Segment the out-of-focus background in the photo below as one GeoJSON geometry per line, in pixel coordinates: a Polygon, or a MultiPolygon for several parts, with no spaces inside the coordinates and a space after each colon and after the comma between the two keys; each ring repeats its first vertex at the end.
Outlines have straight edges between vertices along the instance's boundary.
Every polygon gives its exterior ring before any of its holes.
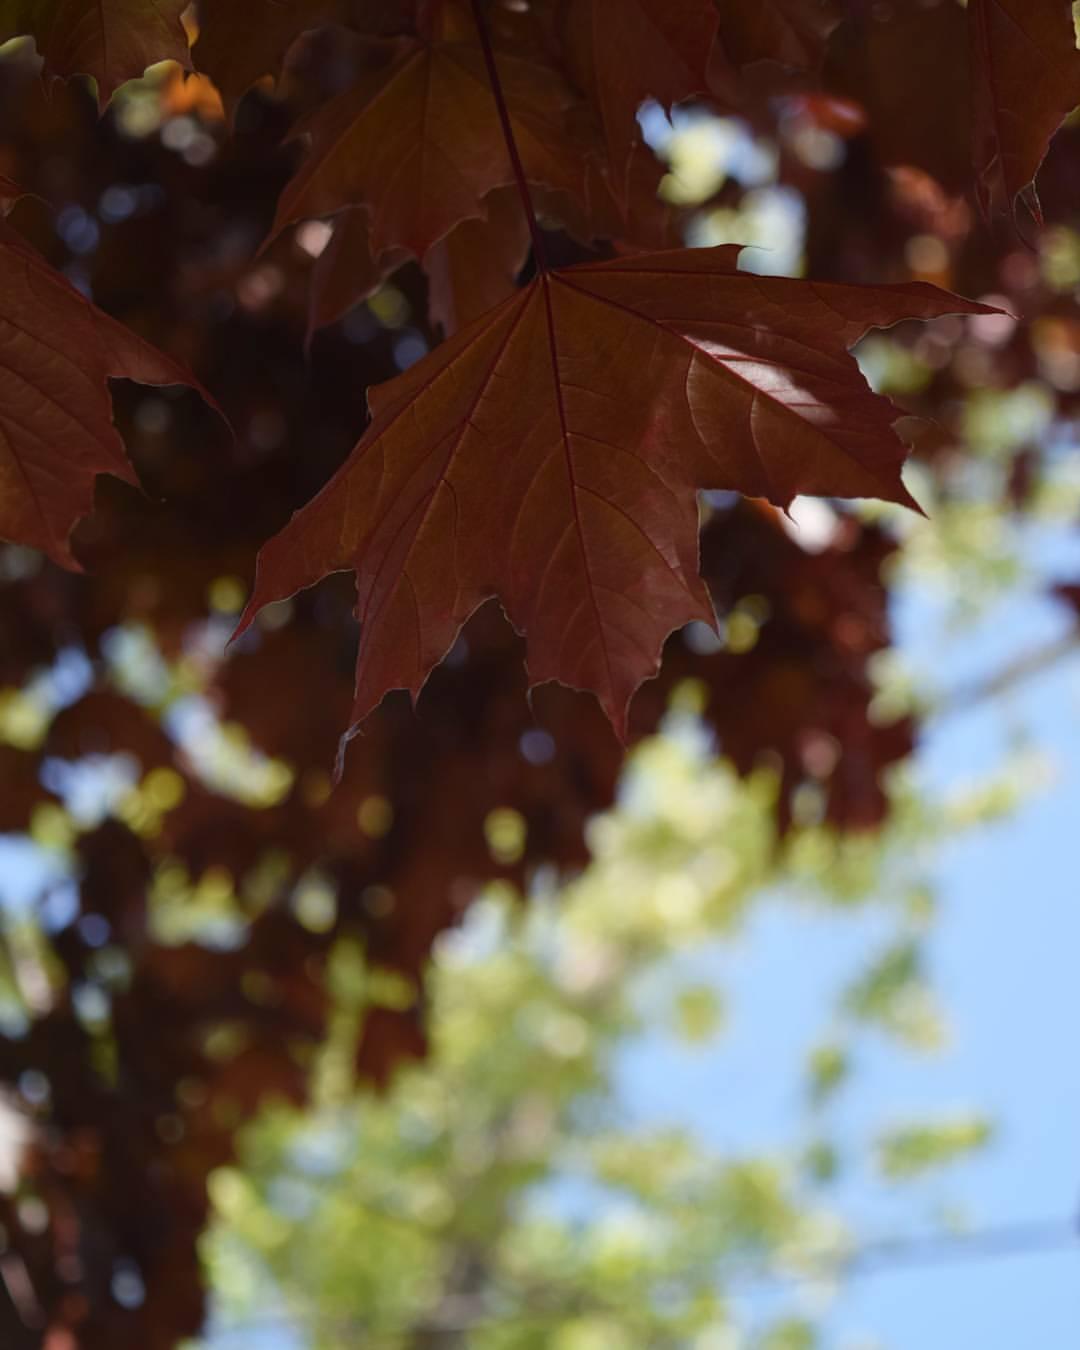
{"type": "MultiPolygon", "coordinates": [[[[310,222],[254,256],[298,153],[279,144],[294,114],[342,78],[317,40],[282,94],[249,94],[230,134],[212,86],[165,66],[123,89],[103,122],[78,84],[42,95],[24,43],[0,48],[0,169],[61,208],[25,200],[13,220],[87,295],[190,362],[219,398],[238,432],[234,446],[192,396],[117,387],[118,415],[146,492],[106,481],[76,541],[87,575],[65,575],[25,549],[0,547],[0,1077],[0,1340],[50,1350],[186,1345],[204,1350],[326,1350],[345,1346],[555,1350],[940,1350],[1070,1345],[1080,1333],[1080,1077],[1076,1064],[1080,919],[1071,847],[1080,821],[1080,473],[1075,426],[1080,381],[1078,128],[1059,133],[1041,179],[1046,226],[1030,240],[983,224],[944,168],[939,180],[880,143],[871,98],[775,100],[755,123],[696,109],[643,109],[642,129],[666,167],[659,191],[689,243],[747,243],[742,265],[761,272],[852,280],[932,280],[1001,306],[1002,314],[874,333],[856,352],[870,382],[926,421],[906,481],[927,512],[799,499],[788,516],[715,493],[703,500],[703,563],[721,623],[673,636],[660,679],[639,694],[627,762],[589,699],[551,688],[526,701],[519,645],[491,605],[475,618],[413,712],[392,698],[350,748],[343,784],[329,778],[349,702],[352,592],[342,577],[266,612],[242,643],[225,645],[249,590],[255,547],[340,464],[363,423],[365,388],[416,362],[434,342],[419,268],[405,268],[305,345],[310,284],[341,223],[310,222]]],[[[581,244],[546,223],[561,262],[585,256],[581,244]]]]}

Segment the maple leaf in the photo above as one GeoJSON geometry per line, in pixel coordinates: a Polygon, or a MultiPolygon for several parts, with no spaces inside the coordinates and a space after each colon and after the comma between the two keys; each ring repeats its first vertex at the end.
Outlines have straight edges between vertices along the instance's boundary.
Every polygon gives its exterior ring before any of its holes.
{"type": "Polygon", "coordinates": [[[231,118],[241,96],[262,77],[279,75],[289,49],[300,34],[323,25],[343,21],[348,11],[347,0],[250,0],[240,6],[233,0],[201,0],[199,8],[199,35],[192,49],[192,55],[197,69],[210,78],[222,96],[223,102],[231,118]]]}
{"type": "Polygon", "coordinates": [[[530,248],[529,230],[516,195],[512,190],[498,189],[486,199],[487,220],[465,220],[429,251],[424,264],[429,283],[429,317],[449,336],[496,306],[514,290],[515,281],[525,264],[530,248]]]}
{"type": "Polygon", "coordinates": [[[308,340],[317,329],[336,323],[358,304],[375,293],[391,273],[407,261],[410,255],[403,249],[388,249],[377,257],[372,252],[369,214],[363,208],[354,208],[337,214],[334,218],[332,235],[317,259],[312,270],[308,318],[308,340]]]}
{"type": "Polygon", "coordinates": [[[837,0],[737,0],[717,6],[719,17],[719,40],[723,55],[732,66],[738,68],[760,61],[771,61],[793,70],[812,70],[821,64],[828,39],[841,20],[842,10],[837,0]]]}
{"type": "MultiPolygon", "coordinates": [[[[529,248],[528,229],[514,192],[499,188],[484,201],[489,219],[463,221],[428,251],[424,263],[429,283],[429,316],[448,336],[507,297],[526,260],[529,248]]],[[[409,254],[403,249],[390,249],[377,257],[372,253],[368,213],[354,208],[335,216],[332,237],[313,267],[309,313],[309,333],[335,322],[378,289],[391,273],[408,261],[409,254]]]]}
{"type": "Polygon", "coordinates": [[[188,371],[94,306],[38,255],[6,224],[0,227],[0,537],[41,550],[63,566],[77,567],[67,539],[75,523],[92,509],[95,476],[103,472],[136,482],[111,416],[108,378],[121,377],[152,385],[189,385],[212,402],[188,371]]]}
{"type": "Polygon", "coordinates": [[[149,65],[171,59],[190,70],[190,50],[181,15],[188,6],[188,0],[0,0],[0,43],[18,35],[33,35],[46,75],[60,77],[86,73],[97,82],[99,107],[104,108],[120,83],[141,76],[149,65]]]}
{"type": "Polygon", "coordinates": [[[899,476],[906,449],[892,429],[894,405],[870,391],[847,349],[871,327],[986,309],[924,284],[864,288],[738,273],[736,246],[638,256],[546,273],[398,378],[371,391],[372,424],[343,467],[260,553],[255,589],[238,631],[247,627],[258,610],[338,570],[355,570],[361,635],[352,719],[358,724],[391,688],[405,688],[415,697],[471,612],[497,595],[516,630],[525,634],[530,682],[555,681],[594,692],[620,734],[633,690],[657,669],[659,648],[672,630],[694,619],[714,620],[698,569],[697,488],[734,489],[785,506],[799,493],[876,497],[913,504],[899,476]]]}
{"type": "Polygon", "coordinates": [[[1036,222],[1042,219],[1033,181],[1055,131],[1080,100],[1080,53],[1076,48],[1072,7],[1069,0],[969,0],[968,16],[974,124],[973,129],[977,195],[986,213],[1011,212],[1018,198],[1024,200],[1036,222]]]}
{"type": "Polygon", "coordinates": [[[632,148],[640,138],[636,117],[641,104],[652,97],[666,109],[708,88],[708,66],[719,23],[716,7],[697,0],[588,0],[588,4],[568,7],[568,44],[585,72],[582,80],[589,86],[603,126],[616,192],[621,196],[621,183],[632,148]]]}
{"type": "Polygon", "coordinates": [[[876,693],[871,660],[889,644],[888,593],[882,581],[883,567],[894,554],[897,541],[884,531],[826,507],[825,515],[833,519],[833,537],[808,550],[799,542],[800,528],[762,501],[735,501],[713,512],[701,532],[702,569],[719,616],[737,614],[742,603],[758,615],[757,639],[748,647],[702,651],[693,629],[672,636],[666,644],[660,675],[637,694],[631,708],[632,737],[650,733],[662,720],[674,690],[689,679],[707,701],[702,714],[723,753],[741,773],[749,774],[767,757],[778,772],[777,819],[782,832],[791,827],[800,786],[813,781],[824,793],[827,819],[846,831],[879,826],[889,810],[883,770],[912,753],[913,723],[908,717],[892,721],[868,715],[876,693]]]}
{"type": "MultiPolygon", "coordinates": [[[[491,93],[481,54],[470,42],[406,42],[399,57],[387,70],[366,73],[354,88],[320,108],[299,124],[293,135],[310,135],[311,151],[282,194],[271,236],[295,221],[334,214],[350,206],[364,205],[370,213],[370,247],[375,257],[399,247],[420,259],[461,220],[485,218],[484,196],[515,179],[498,121],[492,116],[491,93]]],[[[564,114],[573,97],[555,71],[515,56],[503,56],[499,72],[528,180],[581,197],[584,172],[580,143],[567,134],[564,114]]]]}
{"type": "Polygon", "coordinates": [[[199,11],[199,36],[191,52],[198,70],[213,80],[231,117],[242,94],[262,77],[279,75],[292,44],[303,33],[330,24],[345,25],[370,35],[389,35],[405,31],[412,7],[408,0],[246,0],[240,5],[234,0],[201,0],[199,11]]]}
{"type": "Polygon", "coordinates": [[[958,5],[951,4],[853,8],[830,42],[825,77],[829,92],[856,100],[868,119],[868,137],[879,159],[888,165],[916,166],[929,173],[950,193],[965,193],[971,180],[971,138],[966,116],[969,103],[968,18],[958,5]],[[911,87],[919,88],[919,98],[910,98],[911,87]]]}
{"type": "Polygon", "coordinates": [[[610,240],[618,251],[659,251],[680,247],[685,241],[677,211],[658,193],[666,170],[648,145],[640,141],[632,147],[619,182],[615,184],[603,161],[587,161],[585,202],[576,202],[566,195],[535,190],[531,194],[534,205],[544,219],[557,222],[560,228],[580,243],[590,247],[598,240],[610,240]]]}

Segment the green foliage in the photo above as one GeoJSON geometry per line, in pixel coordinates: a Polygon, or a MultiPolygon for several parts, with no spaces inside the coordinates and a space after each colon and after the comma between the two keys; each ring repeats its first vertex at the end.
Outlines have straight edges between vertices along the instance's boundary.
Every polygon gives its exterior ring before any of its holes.
{"type": "MultiPolygon", "coordinates": [[[[809,1112],[819,1117],[858,1067],[853,1052],[865,1026],[917,1051],[932,1048],[933,1038],[912,1034],[910,1003],[924,996],[909,902],[924,861],[901,844],[916,827],[898,808],[894,832],[858,852],[862,889],[832,886],[842,842],[818,833],[819,867],[809,866],[806,837],[778,847],[768,776],[742,781],[711,755],[694,719],[683,713],[635,754],[620,808],[593,822],[591,867],[563,892],[539,892],[526,907],[508,888],[490,888],[458,933],[441,939],[425,986],[433,1048],[426,1062],[400,1070],[386,1093],[353,1092],[325,1064],[347,1064],[358,1029],[355,1017],[341,1019],[322,1060],[319,1109],[311,1116],[282,1107],[265,1113],[247,1129],[240,1164],[211,1178],[218,1220],[204,1248],[228,1325],[249,1329],[263,1317],[297,1328],[316,1350],[361,1342],[396,1350],[422,1343],[496,1350],[615,1348],[803,1350],[818,1344],[816,1325],[799,1313],[799,1282],[835,1283],[860,1240],[835,1193],[846,1164],[876,1157],[889,1180],[913,1178],[936,1163],[955,1160],[986,1138],[972,1122],[916,1123],[853,1149],[807,1115],[788,1145],[767,1151],[729,1151],[677,1123],[676,1106],[644,1121],[627,1112],[619,1064],[647,1028],[655,1038],[657,1000],[675,1012],[657,1059],[714,1047],[737,1018],[715,973],[762,908],[810,905],[825,918],[876,910],[900,935],[836,996],[838,1038],[820,1039],[809,1055],[809,1112]],[[765,1277],[789,1292],[765,1321],[747,1313],[740,1292],[765,1277]]],[[[341,1004],[363,1010],[376,976],[354,954],[334,963],[341,1004]]]]}
{"type": "Polygon", "coordinates": [[[968,1116],[944,1120],[936,1124],[898,1127],[887,1132],[878,1142],[878,1165],[883,1174],[892,1180],[908,1179],[961,1160],[971,1153],[986,1147],[993,1139],[994,1129],[991,1122],[980,1116],[968,1116]]]}

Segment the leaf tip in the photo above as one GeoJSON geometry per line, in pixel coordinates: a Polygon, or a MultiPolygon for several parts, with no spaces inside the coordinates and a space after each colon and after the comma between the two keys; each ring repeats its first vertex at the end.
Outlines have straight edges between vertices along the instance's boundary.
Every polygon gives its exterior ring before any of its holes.
{"type": "Polygon", "coordinates": [[[363,734],[361,723],[357,722],[348,728],[339,739],[331,779],[334,788],[339,787],[344,776],[347,749],[353,739],[363,734]]]}
{"type": "Polygon", "coordinates": [[[234,628],[226,642],[226,650],[232,647],[249,629],[263,607],[265,602],[260,599],[257,585],[246,604],[234,628]]]}

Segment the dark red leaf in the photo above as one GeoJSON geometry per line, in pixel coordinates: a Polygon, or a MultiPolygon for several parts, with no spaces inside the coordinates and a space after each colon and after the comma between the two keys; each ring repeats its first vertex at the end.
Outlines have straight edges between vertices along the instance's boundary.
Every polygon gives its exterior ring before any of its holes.
{"type": "Polygon", "coordinates": [[[1037,221],[1041,215],[1032,183],[1055,131],[1080,100],[1080,53],[1076,48],[1071,0],[968,0],[968,17],[971,54],[976,188],[985,212],[1011,212],[1018,197],[1023,198],[1037,221]]]}
{"type": "MultiPolygon", "coordinates": [[[[398,59],[386,69],[366,74],[355,87],[317,110],[296,129],[312,139],[308,156],[281,196],[273,231],[309,217],[328,216],[352,206],[364,206],[370,215],[370,249],[375,258],[401,248],[420,259],[460,221],[485,218],[484,199],[493,189],[513,183],[513,172],[499,126],[481,55],[471,42],[403,43],[398,59]]],[[[554,70],[515,56],[503,56],[500,65],[506,96],[527,175],[532,182],[582,197],[585,171],[579,145],[567,133],[564,116],[573,96],[554,70]]]]}
{"type": "Polygon", "coordinates": [[[531,683],[553,680],[594,692],[621,734],[631,694],[656,668],[661,644],[673,629],[693,619],[711,620],[711,606],[697,570],[697,488],[728,488],[786,505],[800,492],[911,502],[899,476],[906,449],[891,428],[896,410],[868,388],[847,349],[872,326],[986,309],[925,285],[858,288],[748,275],[736,271],[737,247],[637,257],[546,274],[372,396],[373,424],[343,469],[264,549],[241,632],[260,608],[339,570],[356,570],[362,635],[352,720],[359,723],[392,687],[417,693],[468,617],[484,600],[497,595],[516,629],[526,635],[531,683]]]}
{"type": "Polygon", "coordinates": [[[82,74],[91,75],[97,83],[99,106],[105,108],[119,84],[142,75],[149,65],[171,59],[190,69],[189,43],[181,18],[190,0],[5,0],[0,6],[0,43],[18,35],[33,35],[47,75],[61,77],[82,74]]]}
{"type": "Polygon", "coordinates": [[[0,537],[41,549],[61,565],[76,566],[68,541],[75,522],[91,510],[95,477],[106,472],[134,483],[135,477],[110,414],[109,377],[121,377],[152,385],[199,385],[190,372],[96,308],[49,266],[8,226],[0,227],[0,537]]]}

